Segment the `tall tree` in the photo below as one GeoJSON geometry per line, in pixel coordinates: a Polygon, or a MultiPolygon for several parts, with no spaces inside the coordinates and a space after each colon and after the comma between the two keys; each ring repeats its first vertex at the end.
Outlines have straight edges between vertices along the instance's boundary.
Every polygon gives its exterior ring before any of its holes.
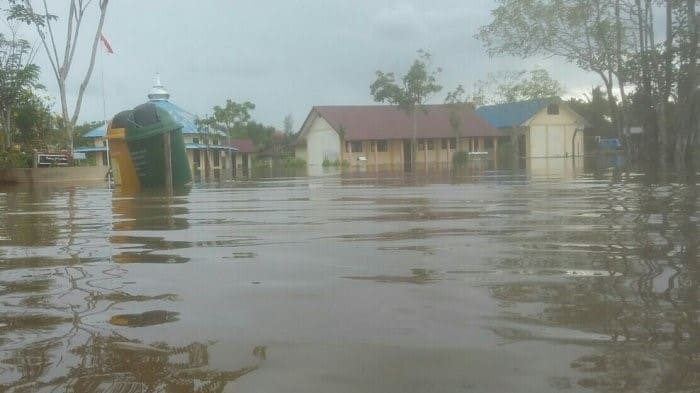
{"type": "Polygon", "coordinates": [[[255,109],[255,105],[248,101],[240,103],[227,99],[224,106],[214,106],[212,115],[206,117],[199,122],[200,124],[214,128],[225,133],[230,137],[236,136],[236,131],[242,129],[251,120],[251,116],[250,112],[255,109]]]}
{"type": "Polygon", "coordinates": [[[286,136],[290,136],[295,133],[294,132],[294,120],[292,115],[291,113],[286,116],[285,117],[283,123],[283,130],[286,136]]]}
{"type": "Polygon", "coordinates": [[[412,117],[413,127],[413,133],[411,143],[411,166],[414,167],[416,151],[417,127],[416,110],[425,110],[423,106],[431,96],[439,92],[443,87],[437,83],[437,77],[441,71],[439,67],[435,69],[432,68],[430,52],[419,50],[418,57],[398,83],[393,72],[386,73],[382,71],[376,71],[376,79],[370,86],[370,92],[376,102],[388,103],[396,105],[412,117]]]}
{"type": "Polygon", "coordinates": [[[2,115],[2,127],[4,131],[4,146],[9,149],[13,142],[13,128],[12,123],[13,111],[18,104],[32,89],[42,88],[38,82],[39,74],[39,67],[32,63],[34,53],[27,41],[18,37],[15,29],[10,27],[10,36],[6,36],[0,33],[0,115],[2,115]]]}
{"type": "Polygon", "coordinates": [[[18,20],[34,27],[40,39],[41,43],[48,58],[58,86],[64,126],[71,150],[73,149],[73,130],[78,119],[84,94],[91,77],[95,62],[96,53],[106,15],[109,0],[70,0],[62,3],[68,5],[68,15],[65,21],[65,39],[62,43],[58,35],[55,31],[54,24],[58,19],[56,15],[50,12],[46,0],[43,0],[40,6],[36,7],[33,0],[9,0],[10,6],[8,11],[9,19],[18,20]],[[77,97],[73,107],[69,106],[68,97],[69,89],[67,83],[75,55],[80,42],[79,40],[82,26],[94,3],[96,4],[98,21],[91,41],[89,64],[83,76],[76,95],[77,97]],[[63,51],[58,49],[63,45],[63,51]]]}
{"type": "Polygon", "coordinates": [[[17,142],[22,143],[27,147],[35,148],[41,150],[47,149],[49,145],[57,141],[62,140],[61,135],[56,135],[56,117],[51,109],[51,101],[46,97],[42,96],[31,90],[25,90],[13,108],[12,119],[13,127],[16,132],[16,138],[17,142]]]}
{"type": "Polygon", "coordinates": [[[478,35],[491,55],[512,55],[522,57],[541,56],[559,56],[585,70],[594,72],[600,76],[607,91],[610,114],[621,138],[626,138],[632,121],[627,88],[631,89],[635,102],[643,108],[640,120],[644,129],[644,156],[653,168],[665,165],[667,156],[675,145],[675,156],[690,161],[698,136],[697,93],[698,34],[697,27],[698,19],[695,0],[498,0],[498,7],[492,12],[493,22],[481,28],[478,35]],[[613,87],[617,80],[620,108],[616,108],[613,87]],[[659,31],[665,31],[664,43],[658,44],[655,34],[659,31]],[[654,16],[664,10],[664,19],[654,16]]]}
{"type": "Polygon", "coordinates": [[[610,115],[621,137],[623,134],[619,119],[618,108],[613,106],[615,102],[614,96],[615,76],[621,72],[623,66],[616,55],[615,45],[610,44],[623,42],[618,46],[625,47],[635,44],[630,42],[633,38],[626,29],[616,29],[614,7],[611,7],[611,0],[497,0],[497,6],[492,12],[491,24],[481,27],[476,37],[483,42],[489,55],[509,55],[524,58],[536,56],[556,56],[576,65],[584,70],[593,72],[600,77],[605,87],[610,105],[610,115]]]}
{"type": "Polygon", "coordinates": [[[545,69],[538,68],[528,71],[508,71],[496,73],[489,73],[485,79],[481,79],[475,82],[471,99],[481,105],[489,104],[506,103],[528,100],[557,97],[564,93],[564,88],[557,80],[553,79],[545,69]]]}

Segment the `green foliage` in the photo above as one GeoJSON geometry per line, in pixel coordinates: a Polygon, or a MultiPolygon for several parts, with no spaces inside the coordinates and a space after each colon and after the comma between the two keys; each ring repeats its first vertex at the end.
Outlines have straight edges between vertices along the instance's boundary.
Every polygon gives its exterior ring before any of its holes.
{"type": "Polygon", "coordinates": [[[337,159],[332,161],[326,158],[325,157],[322,163],[322,166],[326,168],[331,167],[349,167],[350,165],[348,161],[346,160],[337,160],[337,159]]]}
{"type": "Polygon", "coordinates": [[[535,99],[540,99],[560,96],[565,91],[559,82],[551,78],[547,71],[541,68],[537,68],[529,71],[512,71],[495,73],[489,73],[485,79],[477,81],[474,85],[474,90],[472,94],[471,101],[479,105],[507,103],[535,99]]]}
{"type": "Polygon", "coordinates": [[[73,139],[76,146],[85,146],[91,144],[92,142],[91,140],[83,137],[86,133],[94,129],[103,125],[105,121],[89,121],[76,126],[74,129],[73,139]]]}
{"type": "Polygon", "coordinates": [[[217,106],[213,107],[213,114],[202,119],[197,122],[199,126],[210,127],[215,130],[221,131],[232,138],[241,139],[247,138],[251,139],[256,146],[263,148],[270,145],[275,132],[275,127],[267,126],[252,120],[251,112],[255,109],[255,105],[250,102],[237,103],[228,99],[223,107],[217,106]]]}
{"type": "Polygon", "coordinates": [[[19,99],[12,109],[12,122],[16,137],[16,141],[23,144],[26,144],[36,140],[46,141],[46,135],[54,131],[56,126],[55,117],[51,110],[50,102],[47,98],[37,95],[33,90],[26,90],[20,95],[19,99]]]}
{"type": "Polygon", "coordinates": [[[271,168],[276,169],[298,169],[306,167],[306,161],[300,158],[295,157],[291,156],[284,156],[271,159],[262,158],[254,160],[252,165],[255,170],[271,168]]]}
{"type": "Polygon", "coordinates": [[[4,133],[4,138],[7,148],[13,141],[15,132],[12,124],[14,107],[22,104],[33,94],[33,90],[44,88],[38,83],[39,75],[39,67],[31,62],[33,55],[31,47],[28,41],[18,38],[13,30],[12,36],[8,37],[0,33],[0,114],[2,118],[2,126],[4,133]]]}
{"type": "Polygon", "coordinates": [[[599,86],[591,89],[591,93],[586,95],[584,100],[572,98],[568,102],[572,109],[586,119],[590,124],[590,134],[587,130],[587,135],[593,135],[611,137],[618,135],[609,115],[609,111],[610,105],[605,93],[599,86]]]}
{"type": "Polygon", "coordinates": [[[229,135],[233,135],[234,131],[246,125],[251,118],[250,112],[255,109],[255,105],[251,102],[237,103],[227,98],[226,103],[223,107],[218,105],[213,107],[213,114],[198,121],[199,125],[209,126],[214,129],[225,132],[229,135]]]}
{"type": "Polygon", "coordinates": [[[284,119],[283,124],[283,131],[285,135],[290,136],[294,134],[294,120],[292,114],[288,114],[284,119]]]}
{"type": "Polygon", "coordinates": [[[384,102],[397,105],[408,113],[413,113],[417,107],[422,105],[434,94],[441,90],[442,86],[437,83],[437,76],[441,71],[440,67],[434,70],[430,69],[431,61],[431,56],[427,51],[419,50],[418,57],[408,71],[401,79],[401,84],[397,83],[394,73],[385,73],[381,71],[376,71],[376,79],[370,86],[370,92],[376,102],[384,102]]]}
{"type": "Polygon", "coordinates": [[[460,84],[452,91],[448,92],[444,102],[449,106],[449,122],[453,132],[456,137],[462,136],[460,130],[462,126],[462,116],[460,115],[463,110],[467,108],[471,109],[475,109],[475,104],[467,99],[464,87],[460,84]]]}
{"type": "Polygon", "coordinates": [[[273,160],[273,166],[277,165],[286,168],[302,168],[306,167],[306,161],[300,158],[296,157],[283,157],[278,160],[273,160]]]}
{"type": "Polygon", "coordinates": [[[694,0],[681,1],[621,0],[594,1],[584,0],[498,0],[490,23],[480,28],[476,37],[482,41],[490,55],[506,55],[524,58],[546,56],[560,57],[586,71],[592,71],[600,77],[608,98],[608,117],[619,136],[623,136],[623,130],[632,125],[641,125],[645,129],[641,137],[645,149],[634,149],[644,153],[641,159],[662,162],[675,145],[675,155],[685,160],[691,159],[690,146],[698,137],[698,123],[700,119],[692,108],[698,100],[696,87],[700,78],[698,67],[698,26],[700,22],[694,0]],[[613,100],[618,93],[621,101],[617,105],[613,100]]]}
{"type": "Polygon", "coordinates": [[[11,149],[4,151],[0,151],[0,169],[21,168],[28,168],[32,166],[32,155],[28,153],[21,151],[11,149]]]}
{"type": "Polygon", "coordinates": [[[512,142],[508,141],[508,142],[499,143],[496,154],[499,166],[502,167],[514,168],[515,148],[512,142]]]}
{"type": "Polygon", "coordinates": [[[463,151],[458,151],[454,153],[452,158],[452,162],[454,166],[462,166],[466,164],[469,160],[469,157],[467,152],[463,151]]]}
{"type": "Polygon", "coordinates": [[[95,62],[98,41],[104,23],[109,0],[88,1],[78,0],[72,0],[64,2],[51,2],[53,6],[60,3],[67,7],[63,26],[56,26],[57,16],[49,11],[48,1],[34,2],[30,0],[9,0],[9,7],[6,11],[8,21],[18,21],[31,27],[35,30],[45,52],[58,87],[61,107],[62,125],[65,129],[69,147],[73,148],[73,135],[72,130],[78,120],[83,98],[90,81],[95,62]],[[78,88],[70,93],[76,97],[74,104],[68,102],[68,87],[74,79],[70,74],[72,64],[78,52],[89,53],[89,60],[82,76],[78,88]],[[90,28],[94,30],[89,51],[80,51],[77,47],[81,44],[80,33],[86,31],[84,23],[91,7],[97,10],[97,23],[90,24],[90,28]],[[63,33],[66,38],[62,41],[63,33]]]}
{"type": "Polygon", "coordinates": [[[244,126],[235,130],[234,129],[233,137],[238,138],[250,138],[256,146],[263,148],[270,146],[276,130],[271,126],[266,126],[260,123],[254,121],[250,121],[244,126]]]}

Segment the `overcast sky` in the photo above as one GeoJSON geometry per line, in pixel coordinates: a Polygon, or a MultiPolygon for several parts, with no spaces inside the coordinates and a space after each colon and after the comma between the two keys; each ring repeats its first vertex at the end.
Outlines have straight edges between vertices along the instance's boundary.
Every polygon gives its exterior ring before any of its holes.
{"type": "MultiPolygon", "coordinates": [[[[373,104],[368,90],[376,70],[393,71],[400,75],[406,71],[421,48],[433,54],[434,65],[444,69],[439,79],[445,89],[431,100],[436,103],[442,102],[447,91],[461,83],[469,89],[473,82],[494,71],[530,69],[540,65],[565,86],[569,95],[578,95],[598,84],[596,77],[556,59],[536,59],[488,58],[480,42],[473,38],[478,27],[488,23],[494,0],[390,0],[285,0],[264,2],[249,0],[111,0],[103,31],[116,53],[99,57],[81,111],[81,121],[102,119],[103,74],[107,117],[144,102],[156,72],[160,73],[162,82],[171,94],[171,101],[199,116],[210,114],[212,106],[223,103],[229,98],[237,102],[250,101],[257,106],[252,116],[255,120],[281,128],[285,116],[291,113],[298,129],[313,105],[373,104]]],[[[76,57],[73,75],[79,76],[88,64],[89,27],[85,26],[83,32],[84,52],[76,57]]],[[[37,57],[37,62],[42,66],[44,83],[51,94],[58,91],[43,51],[37,57]]],[[[76,92],[79,84],[74,80],[68,88],[76,92]]],[[[60,15],[66,11],[56,8],[53,12],[60,15]]]]}

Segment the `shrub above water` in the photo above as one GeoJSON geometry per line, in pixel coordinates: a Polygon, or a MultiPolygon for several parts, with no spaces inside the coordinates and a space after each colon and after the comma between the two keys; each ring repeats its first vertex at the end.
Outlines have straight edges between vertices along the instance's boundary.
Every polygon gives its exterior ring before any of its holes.
{"type": "Polygon", "coordinates": [[[457,166],[464,165],[468,162],[468,153],[464,151],[457,151],[459,152],[455,152],[452,158],[452,161],[453,165],[457,166]]]}

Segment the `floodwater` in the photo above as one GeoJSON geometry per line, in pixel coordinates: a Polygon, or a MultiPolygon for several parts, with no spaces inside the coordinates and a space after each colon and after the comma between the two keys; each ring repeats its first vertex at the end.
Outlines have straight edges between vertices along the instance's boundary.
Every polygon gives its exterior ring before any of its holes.
{"type": "Polygon", "coordinates": [[[643,174],[571,168],[556,162],[541,162],[524,171],[475,169],[457,173],[354,173],[307,177],[267,178],[196,187],[179,195],[140,194],[132,197],[100,185],[0,189],[0,391],[23,392],[221,392],[572,392],[700,392],[700,289],[698,187],[693,180],[651,184],[643,174]]]}

